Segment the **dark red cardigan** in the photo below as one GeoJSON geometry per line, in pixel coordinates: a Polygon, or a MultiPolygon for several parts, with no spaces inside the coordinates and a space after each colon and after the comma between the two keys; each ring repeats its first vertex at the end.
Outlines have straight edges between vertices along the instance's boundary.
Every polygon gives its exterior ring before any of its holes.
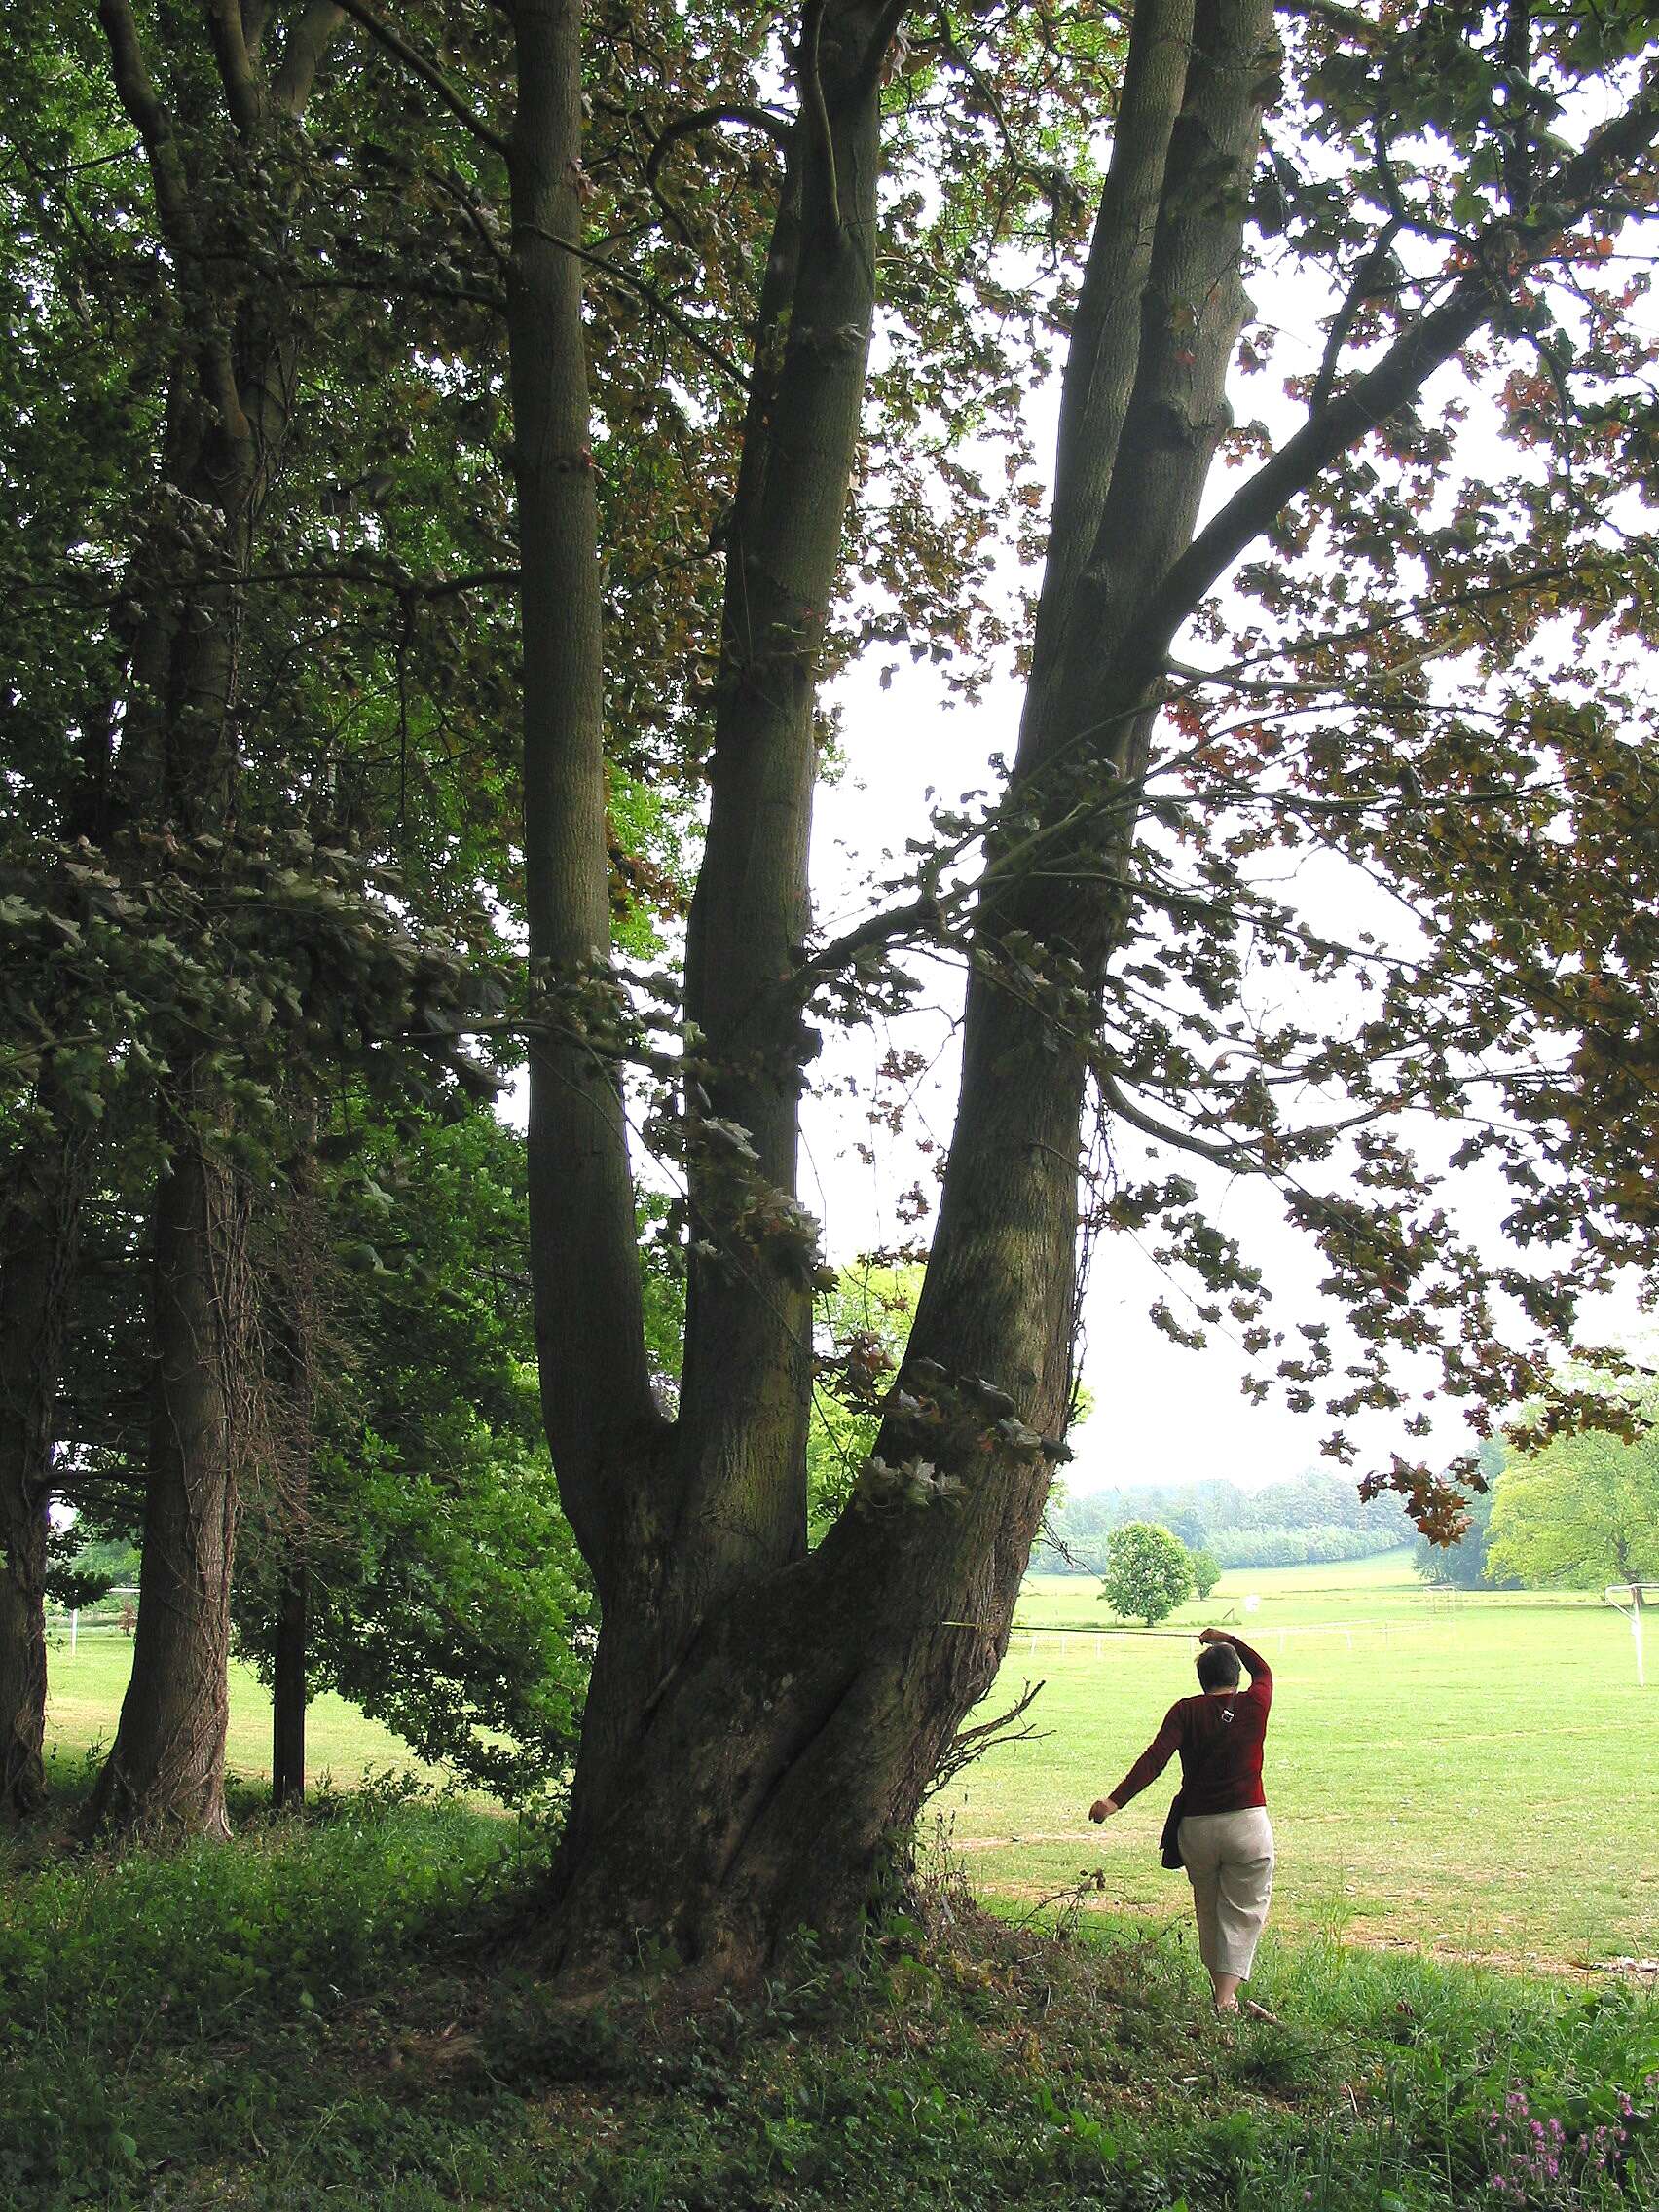
{"type": "Polygon", "coordinates": [[[1156,1779],[1178,1750],[1182,1763],[1182,1817],[1237,1811],[1266,1804],[1262,1776],[1264,1739],[1272,1694],[1272,1676],[1266,1661],[1238,1638],[1228,1637],[1251,1677],[1248,1687],[1222,1696],[1205,1693],[1180,1700],[1169,1709],[1155,1738],[1110,1796],[1122,1808],[1156,1779]]]}

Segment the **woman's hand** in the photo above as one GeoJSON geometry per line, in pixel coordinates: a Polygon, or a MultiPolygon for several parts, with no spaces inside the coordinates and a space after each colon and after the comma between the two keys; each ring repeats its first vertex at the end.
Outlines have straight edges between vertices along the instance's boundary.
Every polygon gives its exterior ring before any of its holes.
{"type": "Polygon", "coordinates": [[[1090,1821],[1099,1825],[1122,1809],[1111,1797],[1097,1799],[1089,1808],[1088,1817],[1090,1821]]]}

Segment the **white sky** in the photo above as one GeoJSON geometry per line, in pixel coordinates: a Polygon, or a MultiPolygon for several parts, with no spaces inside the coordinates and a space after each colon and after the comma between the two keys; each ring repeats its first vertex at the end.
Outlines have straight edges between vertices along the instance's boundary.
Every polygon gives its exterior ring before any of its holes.
{"type": "MultiPolygon", "coordinates": [[[[1328,1415],[1292,1416],[1275,1406],[1251,1407],[1239,1393],[1246,1361],[1235,1342],[1215,1329],[1201,1353],[1176,1347],[1146,1316],[1161,1291],[1180,1309],[1169,1279],[1125,1236],[1099,1245],[1086,1307],[1083,1378],[1099,1410],[1074,1437],[1078,1456],[1065,1475],[1074,1493],[1137,1481],[1177,1481],[1222,1475],[1251,1487],[1292,1475],[1317,1461],[1319,1438],[1333,1426],[1328,1415]]],[[[923,793],[930,783],[947,797],[986,780],[985,755],[1013,749],[1021,695],[1014,684],[995,685],[978,707],[946,710],[941,687],[926,669],[905,670],[883,694],[870,669],[839,687],[847,773],[819,795],[815,854],[821,922],[863,911],[852,888],[878,866],[881,848],[926,829],[923,793]]],[[[885,1132],[870,1133],[858,1102],[808,1100],[801,1196],[824,1218],[830,1256],[843,1264],[864,1250],[905,1238],[893,1203],[929,1163],[885,1132]],[[852,1149],[860,1139],[873,1144],[879,1163],[870,1170],[852,1149]]],[[[1285,1228],[1269,1194],[1237,1181],[1221,1201],[1218,1225],[1248,1239],[1288,1304],[1295,1285],[1310,1300],[1315,1272],[1308,1242],[1285,1228]]],[[[918,1091],[906,1124],[947,1141],[954,1108],[955,1051],[952,1045],[918,1091]]],[[[857,1074],[863,1085],[887,1040],[863,1036],[830,1044],[816,1073],[857,1074]]],[[[946,1024],[937,1016],[908,1023],[903,1041],[922,1051],[942,1040],[946,1024]]],[[[960,997],[956,977],[939,971],[939,1001],[954,1009],[960,997]]],[[[1395,1422],[1382,1447],[1408,1443],[1395,1422]]]]}
{"type": "MultiPolygon", "coordinates": [[[[1065,1471],[1069,1489],[1081,1493],[1116,1484],[1222,1476],[1256,1487],[1315,1464],[1330,1416],[1292,1416],[1274,1403],[1253,1407],[1240,1393],[1246,1359],[1233,1338],[1214,1328],[1203,1351],[1181,1349],[1152,1324],[1147,1310],[1161,1293],[1180,1310],[1184,1300],[1132,1239],[1119,1235],[1099,1245],[1086,1305],[1083,1378],[1098,1411],[1073,1437],[1078,1457],[1065,1471]]],[[[829,929],[865,911],[864,884],[879,869],[883,846],[902,854],[905,836],[926,834],[926,788],[947,800],[994,781],[985,763],[990,753],[1014,756],[1023,688],[1008,679],[994,682],[977,706],[948,706],[946,688],[929,663],[903,666],[886,692],[876,682],[880,655],[872,655],[831,694],[840,711],[845,774],[817,796],[813,873],[818,923],[829,929]]],[[[892,1205],[926,1163],[885,1135],[871,1136],[856,1107],[808,1101],[801,1194],[825,1221],[830,1257],[844,1263],[869,1247],[903,1240],[892,1205]],[[861,1137],[875,1144],[879,1165],[866,1168],[851,1149],[861,1137]]],[[[1306,1241],[1286,1229],[1270,1195],[1239,1181],[1221,1199],[1217,1225],[1248,1240],[1286,1301],[1295,1284],[1310,1302],[1315,1272],[1306,1241]]],[[[943,1143],[953,1118],[956,1055],[953,1044],[917,1095],[913,1116],[943,1143]]],[[[1051,464],[1058,402],[1058,376],[1033,389],[1028,420],[1043,473],[1051,464]]],[[[1304,363],[1290,346],[1281,364],[1235,395],[1240,420],[1262,411],[1271,386],[1304,363]]],[[[867,1071],[877,1054],[866,1038],[831,1044],[820,1072],[867,1071]]],[[[945,1023],[912,1023],[903,1040],[920,1051],[942,1039],[945,1023]]],[[[939,998],[954,1011],[961,1001],[958,979],[940,970],[939,998]]],[[[1395,1423],[1382,1448],[1408,1442],[1395,1423]]],[[[1324,303],[1311,297],[1302,312],[1316,318],[1324,303]]],[[[1313,361],[1320,342],[1309,319],[1313,361]]],[[[1277,310],[1282,325],[1295,302],[1277,310]]]]}

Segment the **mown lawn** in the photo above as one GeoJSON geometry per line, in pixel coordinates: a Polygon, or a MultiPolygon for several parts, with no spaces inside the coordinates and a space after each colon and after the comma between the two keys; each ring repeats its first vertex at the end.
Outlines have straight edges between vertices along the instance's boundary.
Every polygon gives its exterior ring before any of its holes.
{"type": "MultiPolygon", "coordinates": [[[[1494,1595],[1449,1599],[1423,1589],[1402,1552],[1330,1567],[1242,1571],[1226,1577],[1206,1606],[1187,1606],[1157,1636],[1121,1633],[1086,1577],[1032,1577],[1015,1616],[1039,1634],[1016,1633],[988,1714],[1035,1679],[1046,1685],[1029,1720],[1044,1738],[996,1750],[934,1805],[978,1892],[1019,1903],[1074,1888],[1085,1869],[1102,1876],[1089,1909],[1171,1920],[1186,1913],[1185,1882],[1157,1865],[1156,1839],[1174,1781],[1160,1782],[1104,1830],[1087,1824],[1087,1805],[1118,1781],[1172,1700],[1193,1687],[1191,1628],[1228,1618],[1266,1652],[1277,1683],[1266,1776],[1280,1854],[1272,1929],[1276,1936],[1343,1933],[1352,1942],[1407,1945],[1488,1962],[1552,1967],[1659,1954],[1659,1672],[1638,1690],[1629,1630],[1614,1611],[1585,1599],[1494,1595]]],[[[50,1727],[60,1772],[112,1735],[130,1664],[131,1642],[107,1631],[52,1653],[50,1727]]],[[[371,1768],[441,1779],[343,1699],[316,1699],[309,1720],[311,1770],[350,1787],[371,1768]]],[[[249,1782],[270,1776],[270,1700],[248,1668],[232,1672],[230,1765],[249,1782]]]]}
{"type": "MultiPolygon", "coordinates": [[[[1629,1630],[1614,1611],[1588,1600],[1489,1594],[1448,1600],[1422,1588],[1401,1553],[1337,1567],[1229,1574],[1205,1606],[1186,1606],[1164,1630],[1227,1619],[1265,1652],[1276,1682],[1265,1775],[1279,1853],[1272,1926],[1282,1935],[1332,1933],[1501,1962],[1551,1964],[1659,1954],[1659,1681],[1638,1690],[1629,1630]]],[[[1179,1636],[1055,1634],[1052,1623],[1117,1626],[1086,1577],[1045,1576],[1027,1582],[1016,1618],[1051,1632],[1015,1636],[987,1715],[1036,1679],[1046,1684],[1029,1719],[1047,1737],[995,1751],[936,1804],[979,1889],[1024,1899],[1070,1887],[1086,1867],[1104,1875],[1096,1909],[1166,1916],[1184,1908],[1184,1883],[1158,1867],[1155,1841],[1176,1779],[1171,1771],[1103,1830],[1087,1824],[1087,1805],[1118,1782],[1173,1699],[1192,1693],[1194,1644],[1179,1636]]]]}
{"type": "MultiPolygon", "coordinates": [[[[55,1640],[49,1653],[48,1743],[55,1772],[65,1779],[98,1747],[106,1748],[113,1739],[131,1667],[132,1641],[115,1629],[82,1632],[73,1655],[65,1639],[55,1640]]],[[[313,1778],[331,1777],[344,1787],[354,1786],[370,1771],[409,1772],[437,1785],[445,1780],[444,1772],[419,1762],[397,1736],[338,1696],[325,1694],[313,1699],[307,1714],[308,1768],[313,1778]]],[[[228,1762],[234,1778],[251,1782],[271,1780],[271,1698],[250,1667],[235,1662],[231,1668],[228,1762]]]]}

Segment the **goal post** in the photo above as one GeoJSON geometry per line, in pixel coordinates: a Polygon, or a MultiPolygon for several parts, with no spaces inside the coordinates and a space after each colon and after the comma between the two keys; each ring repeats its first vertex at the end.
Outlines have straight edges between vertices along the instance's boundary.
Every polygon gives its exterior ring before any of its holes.
{"type": "Polygon", "coordinates": [[[1644,1686],[1643,1612],[1659,1609],[1659,1583],[1638,1582],[1607,1586],[1604,1593],[1605,1602],[1629,1617],[1635,1645],[1638,1687],[1644,1686]]]}

